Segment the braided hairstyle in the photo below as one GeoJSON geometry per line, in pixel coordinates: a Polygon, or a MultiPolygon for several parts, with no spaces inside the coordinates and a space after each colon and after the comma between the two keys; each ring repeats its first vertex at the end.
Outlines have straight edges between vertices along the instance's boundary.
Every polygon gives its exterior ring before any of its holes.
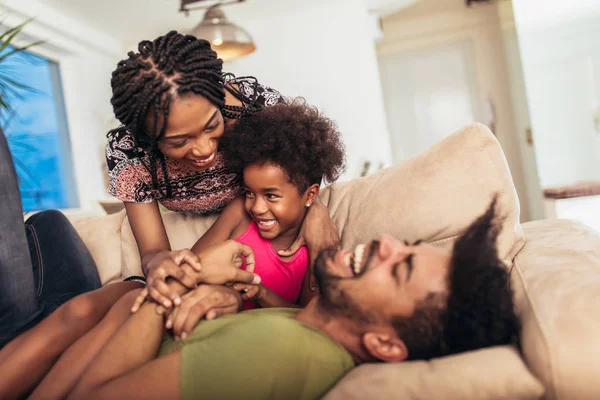
{"type": "Polygon", "coordinates": [[[158,182],[158,166],[160,165],[166,188],[166,197],[171,195],[165,157],[158,149],[158,141],[164,136],[168,122],[170,104],[178,95],[191,94],[203,96],[220,108],[224,117],[239,119],[260,109],[256,102],[258,92],[254,89],[255,97],[249,98],[230,85],[224,84],[229,75],[222,75],[222,61],[212,49],[208,41],[173,31],[152,41],[145,40],[139,43],[137,52],[129,52],[127,59],[120,61],[112,75],[111,83],[113,94],[111,100],[115,115],[122,125],[108,133],[127,132],[131,134],[137,147],[141,148],[149,155],[149,164],[145,166],[149,170],[154,188],[165,194],[158,182]],[[231,106],[225,105],[225,88],[245,105],[245,107],[231,106]],[[147,127],[148,116],[152,116],[152,127],[147,127]]]}

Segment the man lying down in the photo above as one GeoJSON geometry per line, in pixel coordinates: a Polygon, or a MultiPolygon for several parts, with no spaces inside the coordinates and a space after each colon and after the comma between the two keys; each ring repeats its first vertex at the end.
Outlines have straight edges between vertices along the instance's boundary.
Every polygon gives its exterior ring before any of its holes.
{"type": "MultiPolygon", "coordinates": [[[[509,343],[517,336],[518,322],[514,312],[508,272],[497,254],[496,245],[499,227],[495,220],[495,199],[484,214],[476,220],[456,242],[451,253],[420,242],[407,243],[385,235],[353,250],[328,250],[320,254],[314,266],[320,292],[304,309],[259,309],[201,322],[185,340],[176,342],[165,334],[164,317],[157,313],[157,304],[145,303],[114,336],[92,362],[69,398],[78,399],[313,399],[320,397],[354,366],[367,362],[400,362],[408,360],[426,359],[509,343]]],[[[205,310],[225,304],[240,307],[241,300],[238,293],[226,287],[206,285],[207,299],[205,310]]],[[[237,242],[229,242],[210,249],[201,258],[202,262],[230,259],[239,251],[237,242]]],[[[169,283],[183,294],[187,289],[174,281],[169,283]]]]}

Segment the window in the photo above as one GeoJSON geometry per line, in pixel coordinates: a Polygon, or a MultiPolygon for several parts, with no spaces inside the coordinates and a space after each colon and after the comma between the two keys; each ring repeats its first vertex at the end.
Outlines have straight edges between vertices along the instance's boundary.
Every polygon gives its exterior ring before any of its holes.
{"type": "Polygon", "coordinates": [[[7,100],[14,110],[11,114],[3,113],[0,123],[4,130],[12,153],[18,177],[24,212],[54,208],[69,208],[78,206],[78,200],[74,181],[69,138],[58,63],[31,53],[15,54],[6,60],[5,70],[16,80],[29,86],[33,91],[22,91],[8,95],[7,100]]]}

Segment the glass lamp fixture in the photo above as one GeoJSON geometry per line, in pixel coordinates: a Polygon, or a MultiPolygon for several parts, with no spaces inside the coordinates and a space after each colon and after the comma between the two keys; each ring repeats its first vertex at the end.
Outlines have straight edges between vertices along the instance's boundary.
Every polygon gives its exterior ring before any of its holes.
{"type": "MultiPolygon", "coordinates": [[[[193,29],[191,33],[198,38],[206,40],[210,42],[213,49],[223,61],[227,62],[249,54],[255,51],[256,47],[251,36],[242,28],[228,20],[220,7],[222,3],[218,3],[208,7],[201,23],[193,29]]],[[[188,0],[182,0],[182,6],[181,11],[190,12],[185,6],[193,1],[188,0]]]]}

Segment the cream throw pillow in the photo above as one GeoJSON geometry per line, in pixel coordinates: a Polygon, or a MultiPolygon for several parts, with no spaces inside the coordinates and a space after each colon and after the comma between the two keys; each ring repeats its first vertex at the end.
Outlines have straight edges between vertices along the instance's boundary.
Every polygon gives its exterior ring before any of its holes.
{"type": "Polygon", "coordinates": [[[391,399],[413,400],[432,400],[436,399],[451,400],[530,400],[539,399],[544,392],[543,387],[528,370],[521,360],[520,356],[514,348],[506,346],[486,349],[432,360],[428,362],[419,361],[403,362],[395,364],[366,364],[351,371],[325,396],[324,400],[374,399],[383,400],[391,399]]]}
{"type": "Polygon", "coordinates": [[[502,216],[502,231],[498,243],[499,255],[509,263],[523,245],[524,236],[519,220],[519,202],[505,156],[496,138],[483,124],[473,124],[459,131],[417,156],[364,178],[333,185],[322,195],[341,233],[342,245],[346,248],[373,239],[385,232],[399,239],[413,240],[420,239],[431,243],[449,246],[472,222],[486,210],[494,193],[499,194],[499,209],[502,216]]]}

